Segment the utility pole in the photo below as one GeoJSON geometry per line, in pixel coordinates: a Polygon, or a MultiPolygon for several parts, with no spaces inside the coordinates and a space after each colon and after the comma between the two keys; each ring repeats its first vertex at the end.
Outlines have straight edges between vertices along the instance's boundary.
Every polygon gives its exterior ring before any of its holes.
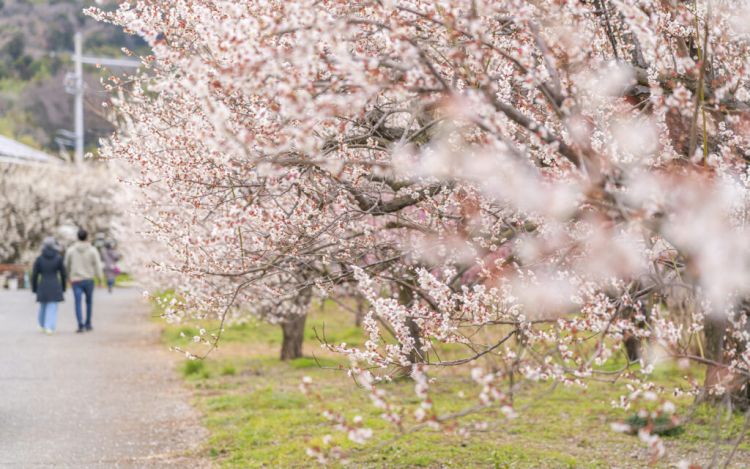
{"type": "Polygon", "coordinates": [[[74,75],[67,77],[68,86],[66,88],[69,93],[73,94],[75,98],[74,105],[74,143],[75,149],[74,160],[76,164],[82,164],[84,155],[85,138],[84,117],[84,98],[85,86],[83,74],[83,64],[103,65],[115,67],[138,68],[141,64],[139,60],[125,59],[119,59],[100,57],[91,57],[83,56],[83,40],[81,31],[76,31],[74,38],[74,75]]]}
{"type": "Polygon", "coordinates": [[[74,73],[75,75],[75,99],[74,103],[75,121],[75,151],[74,162],[79,165],[82,164],[84,155],[84,109],[83,105],[84,93],[83,68],[82,57],[82,32],[76,31],[74,39],[75,55],[74,53],[75,63],[74,73]]]}

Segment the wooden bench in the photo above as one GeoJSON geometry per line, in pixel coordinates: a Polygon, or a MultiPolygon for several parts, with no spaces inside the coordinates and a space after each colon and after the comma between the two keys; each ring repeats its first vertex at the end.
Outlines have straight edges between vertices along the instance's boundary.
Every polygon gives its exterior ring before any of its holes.
{"type": "Polygon", "coordinates": [[[0,264],[0,288],[12,288],[14,282],[17,288],[28,288],[29,286],[25,285],[26,276],[25,274],[29,267],[24,264],[0,264]]]}

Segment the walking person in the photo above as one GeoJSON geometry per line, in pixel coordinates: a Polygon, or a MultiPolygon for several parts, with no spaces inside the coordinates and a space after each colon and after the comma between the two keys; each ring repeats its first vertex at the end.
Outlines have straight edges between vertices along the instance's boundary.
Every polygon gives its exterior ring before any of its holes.
{"type": "Polygon", "coordinates": [[[117,275],[121,272],[117,264],[121,257],[119,253],[115,249],[115,243],[111,240],[107,240],[100,251],[101,256],[104,266],[103,270],[106,277],[108,292],[111,293],[116,280],[117,275]]]}
{"type": "Polygon", "coordinates": [[[77,234],[78,241],[68,248],[65,255],[65,267],[69,275],[74,295],[76,317],[78,324],[77,332],[91,331],[92,306],[95,281],[97,277],[101,283],[104,277],[100,256],[98,251],[92,244],[87,241],[88,235],[87,231],[80,228],[77,234]],[[86,303],[86,317],[84,322],[82,311],[82,299],[85,295],[86,303]]]}
{"type": "Polygon", "coordinates": [[[59,252],[55,238],[49,237],[42,242],[42,254],[38,256],[33,265],[31,281],[32,292],[36,294],[39,305],[38,321],[40,329],[48,335],[53,334],[56,329],[58,303],[64,300],[66,281],[66,271],[62,257],[59,252]]]}

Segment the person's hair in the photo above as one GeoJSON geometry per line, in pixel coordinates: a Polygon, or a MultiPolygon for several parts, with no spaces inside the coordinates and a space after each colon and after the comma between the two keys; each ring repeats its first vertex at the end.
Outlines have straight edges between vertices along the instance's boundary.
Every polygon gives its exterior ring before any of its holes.
{"type": "Polygon", "coordinates": [[[44,250],[47,248],[52,248],[56,250],[58,249],[57,241],[56,241],[54,237],[45,237],[42,243],[42,250],[44,250]]]}
{"type": "Polygon", "coordinates": [[[88,236],[88,232],[84,229],[82,228],[78,230],[77,236],[78,240],[83,241],[85,241],[86,240],[88,236]]]}

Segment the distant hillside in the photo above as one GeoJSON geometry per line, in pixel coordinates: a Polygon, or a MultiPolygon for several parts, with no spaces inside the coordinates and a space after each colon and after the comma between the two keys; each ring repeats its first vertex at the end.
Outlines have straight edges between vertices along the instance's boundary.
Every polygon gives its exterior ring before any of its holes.
{"type": "MultiPolygon", "coordinates": [[[[94,1],[66,0],[0,0],[0,133],[28,144],[54,152],[60,148],[55,142],[56,133],[62,129],[73,130],[73,96],[65,92],[64,81],[65,75],[72,70],[71,55],[75,30],[81,30],[84,36],[84,52],[89,55],[122,57],[121,47],[126,47],[132,50],[141,50],[146,47],[143,41],[112,26],[99,23],[83,15],[82,10],[92,5],[94,1]]],[[[101,103],[108,99],[99,82],[102,71],[87,66],[85,79],[87,86],[86,107],[86,141],[89,146],[95,145],[99,138],[111,132],[111,125],[100,115],[101,103]]]]}

